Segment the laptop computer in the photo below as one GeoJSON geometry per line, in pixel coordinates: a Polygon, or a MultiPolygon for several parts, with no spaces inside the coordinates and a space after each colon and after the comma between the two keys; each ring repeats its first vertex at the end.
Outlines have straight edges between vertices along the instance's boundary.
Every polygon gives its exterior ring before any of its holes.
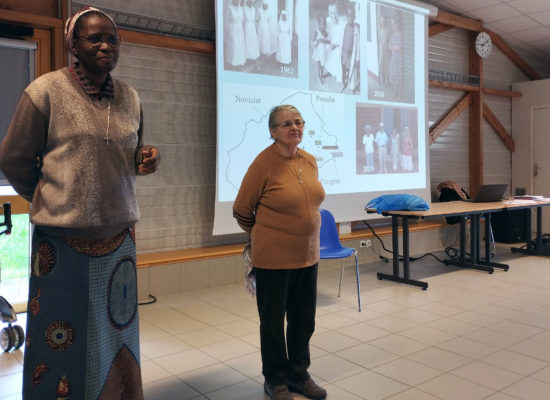
{"type": "Polygon", "coordinates": [[[473,199],[467,200],[474,202],[497,202],[501,201],[506,190],[508,186],[507,184],[484,184],[480,186],[480,187],[476,195],[473,199]]]}

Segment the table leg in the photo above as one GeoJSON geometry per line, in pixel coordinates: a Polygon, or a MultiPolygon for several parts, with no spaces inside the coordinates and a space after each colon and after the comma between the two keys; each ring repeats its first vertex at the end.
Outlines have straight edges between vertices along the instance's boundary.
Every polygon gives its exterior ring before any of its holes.
{"type": "Polygon", "coordinates": [[[526,223],[526,248],[520,248],[512,247],[511,250],[512,252],[516,252],[533,255],[539,255],[550,256],[550,247],[543,245],[542,238],[542,207],[538,206],[540,207],[536,207],[537,211],[536,222],[536,233],[535,240],[532,239],[532,210],[530,207],[528,210],[528,215],[526,223]]]}
{"type": "Polygon", "coordinates": [[[392,275],[381,273],[377,273],[377,278],[380,280],[390,280],[396,282],[408,284],[420,287],[425,291],[429,284],[426,282],[410,279],[410,266],[409,253],[410,249],[409,244],[409,220],[407,216],[402,216],[403,232],[403,277],[399,277],[399,216],[392,215],[392,229],[393,273],[392,275]]]}

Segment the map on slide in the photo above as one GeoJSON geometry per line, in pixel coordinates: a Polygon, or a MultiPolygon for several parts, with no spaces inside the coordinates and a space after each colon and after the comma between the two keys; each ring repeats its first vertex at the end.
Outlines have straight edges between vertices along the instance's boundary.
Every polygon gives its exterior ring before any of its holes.
{"type": "Polygon", "coordinates": [[[225,104],[236,108],[225,114],[230,121],[224,121],[220,127],[231,127],[229,132],[225,134],[218,153],[220,159],[218,165],[220,169],[218,176],[220,189],[219,201],[232,201],[237,193],[243,177],[255,157],[264,149],[272,143],[268,128],[268,118],[271,107],[276,104],[291,104],[297,108],[306,122],[300,147],[314,156],[318,163],[320,179],[325,187],[339,184],[344,166],[343,160],[346,146],[345,140],[341,136],[343,125],[337,126],[331,126],[324,114],[325,110],[338,115],[344,115],[344,102],[342,96],[331,94],[318,94],[310,92],[298,91],[285,95],[281,92],[281,96],[277,97],[276,89],[266,94],[264,90],[262,95],[248,95],[244,97],[234,94],[223,96],[228,100],[225,104]]]}

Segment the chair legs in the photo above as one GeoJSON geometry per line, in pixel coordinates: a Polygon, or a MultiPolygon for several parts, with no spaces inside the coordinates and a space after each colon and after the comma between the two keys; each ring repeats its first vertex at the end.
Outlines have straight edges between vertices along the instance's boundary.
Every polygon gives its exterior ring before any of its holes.
{"type": "MultiPolygon", "coordinates": [[[[354,249],[355,262],[356,266],[356,284],[357,288],[358,306],[358,311],[362,310],[361,304],[360,283],[360,279],[358,263],[358,255],[357,250],[354,249]]],[[[338,293],[338,297],[340,297],[341,293],[341,288],[344,272],[345,264],[345,260],[347,259],[343,259],[342,264],[340,280],[338,293]]]]}

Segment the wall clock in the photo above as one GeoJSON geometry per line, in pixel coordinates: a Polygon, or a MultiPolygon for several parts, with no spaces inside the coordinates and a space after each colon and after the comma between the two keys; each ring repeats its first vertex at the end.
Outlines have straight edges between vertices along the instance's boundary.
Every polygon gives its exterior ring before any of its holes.
{"type": "Polygon", "coordinates": [[[492,41],[490,35],[486,32],[480,32],[477,36],[475,42],[475,49],[478,55],[483,58],[487,58],[489,55],[492,49],[492,41]]]}

